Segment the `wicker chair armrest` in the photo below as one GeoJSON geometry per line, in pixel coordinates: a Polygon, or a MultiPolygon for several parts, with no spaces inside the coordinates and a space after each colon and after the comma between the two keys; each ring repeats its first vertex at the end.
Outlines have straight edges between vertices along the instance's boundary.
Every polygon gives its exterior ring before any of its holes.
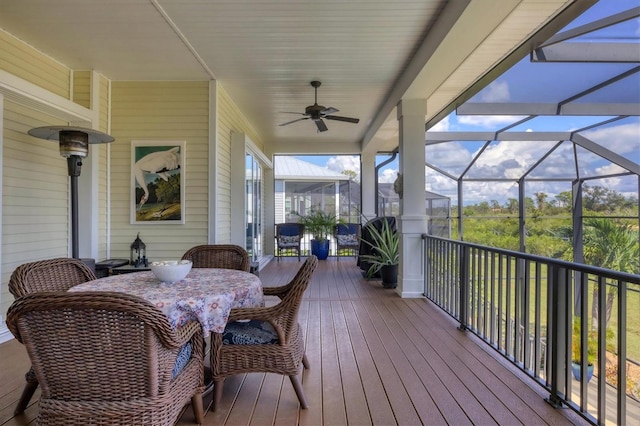
{"type": "Polygon", "coordinates": [[[279,305],[270,307],[244,308],[236,308],[231,310],[228,322],[231,322],[241,320],[256,320],[269,322],[277,333],[280,344],[286,344],[286,338],[285,331],[277,321],[276,321],[279,315],[279,305]]]}
{"type": "Polygon", "coordinates": [[[278,296],[281,300],[288,291],[290,286],[288,285],[283,285],[285,286],[269,287],[264,287],[263,285],[263,294],[266,296],[278,296]]]}
{"type": "Polygon", "coordinates": [[[197,335],[202,335],[202,327],[200,323],[196,321],[191,321],[181,326],[175,330],[175,340],[178,347],[180,347],[191,340],[195,340],[194,337],[197,339],[199,336],[197,335]]]}
{"type": "Polygon", "coordinates": [[[274,306],[266,307],[238,308],[231,309],[229,316],[228,322],[236,321],[241,320],[249,320],[254,319],[256,320],[267,321],[278,316],[278,311],[273,308],[278,308],[279,304],[274,306]]]}

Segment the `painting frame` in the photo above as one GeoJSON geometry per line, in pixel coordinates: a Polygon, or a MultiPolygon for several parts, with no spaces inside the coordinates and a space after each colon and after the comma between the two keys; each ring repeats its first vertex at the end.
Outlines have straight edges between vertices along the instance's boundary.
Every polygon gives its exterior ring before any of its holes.
{"type": "Polygon", "coordinates": [[[185,224],[185,175],[186,141],[136,140],[131,140],[130,220],[131,224],[185,224]]]}

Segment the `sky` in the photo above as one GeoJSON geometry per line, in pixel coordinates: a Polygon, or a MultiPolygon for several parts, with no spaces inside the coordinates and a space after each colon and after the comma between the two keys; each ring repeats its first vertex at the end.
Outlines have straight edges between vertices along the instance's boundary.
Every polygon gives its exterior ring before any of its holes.
{"type": "MultiPolygon", "coordinates": [[[[527,173],[529,178],[556,178],[556,181],[529,181],[525,186],[525,196],[534,198],[536,192],[547,192],[550,200],[561,192],[571,190],[571,180],[579,173],[580,177],[610,176],[587,182],[591,186],[603,186],[617,191],[628,197],[638,197],[638,178],[634,176],[619,176],[624,169],[581,147],[575,148],[571,142],[562,142],[551,153],[547,154],[560,141],[493,141],[478,157],[466,176],[472,178],[507,178],[509,182],[464,182],[464,204],[497,201],[503,205],[511,198],[517,198],[517,184],[512,181],[527,173]]],[[[469,102],[481,103],[528,102],[550,102],[555,104],[636,67],[639,63],[532,63],[527,56],[473,97],[469,102]]],[[[635,116],[594,127],[579,134],[630,161],[640,165],[640,117],[635,116]]],[[[486,141],[453,141],[425,146],[425,159],[457,178],[462,173],[480,151],[486,141]]],[[[496,131],[518,122],[524,116],[458,116],[454,111],[429,130],[436,131],[496,131]]],[[[527,132],[542,131],[573,131],[604,122],[615,117],[569,116],[540,116],[513,127],[511,131],[527,132]]],[[[640,104],[640,76],[637,72],[589,95],[575,102],[602,102],[640,104]]],[[[640,46],[640,19],[636,18],[571,40],[575,42],[630,42],[640,46]]],[[[602,0],[563,30],[570,29],[591,22],[595,19],[637,7],[639,0],[602,0]]],[[[426,190],[452,197],[452,204],[457,204],[456,181],[427,167],[425,167],[426,190]]],[[[336,171],[349,170],[360,171],[360,161],[358,156],[304,156],[299,158],[336,171]]],[[[397,159],[381,170],[378,182],[393,182],[397,177],[398,163],[397,159]]],[[[380,156],[378,162],[384,161],[389,156],[380,156]]]]}

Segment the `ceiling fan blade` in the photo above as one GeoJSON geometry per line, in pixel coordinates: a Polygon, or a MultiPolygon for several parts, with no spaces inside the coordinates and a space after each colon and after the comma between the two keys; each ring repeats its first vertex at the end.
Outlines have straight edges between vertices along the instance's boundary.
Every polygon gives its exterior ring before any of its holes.
{"type": "Polygon", "coordinates": [[[279,113],[291,114],[302,115],[306,115],[308,114],[298,112],[284,111],[279,111],[279,113]]]}
{"type": "Polygon", "coordinates": [[[321,111],[320,110],[320,114],[323,115],[327,115],[332,114],[339,111],[339,110],[333,107],[328,107],[321,111]]]}
{"type": "Polygon", "coordinates": [[[316,124],[318,131],[321,132],[327,131],[328,129],[326,125],[322,119],[316,119],[318,120],[314,120],[316,124]]]}
{"type": "Polygon", "coordinates": [[[279,126],[283,126],[287,125],[300,121],[309,119],[309,117],[304,117],[302,118],[296,119],[291,121],[280,124],[279,125],[279,126]]]}
{"type": "Polygon", "coordinates": [[[342,116],[329,115],[323,117],[330,120],[342,121],[344,122],[355,123],[359,123],[359,119],[357,118],[344,117],[342,116]]]}

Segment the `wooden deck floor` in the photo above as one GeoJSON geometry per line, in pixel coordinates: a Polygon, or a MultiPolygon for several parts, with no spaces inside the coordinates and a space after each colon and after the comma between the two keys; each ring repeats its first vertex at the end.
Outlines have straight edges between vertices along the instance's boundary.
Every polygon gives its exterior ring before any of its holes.
{"type": "MultiPolygon", "coordinates": [[[[303,302],[299,319],[306,331],[307,354],[312,368],[303,374],[303,387],[310,405],[308,409],[301,411],[289,380],[274,374],[250,374],[226,379],[222,405],[217,411],[206,413],[205,425],[465,425],[540,425],[587,424],[569,409],[554,409],[545,402],[543,390],[481,346],[472,335],[458,331],[453,320],[425,299],[400,299],[394,291],[384,289],[379,282],[363,279],[352,258],[321,260],[303,302]]],[[[14,340],[0,345],[0,425],[25,425],[33,421],[37,413],[37,401],[33,402],[24,415],[13,418],[12,412],[24,384],[23,374],[28,370],[29,361],[23,348],[14,340]]],[[[270,263],[259,273],[264,285],[280,285],[288,282],[301,264],[296,259],[270,263]]],[[[192,424],[194,417],[189,407],[178,424],[192,424]]]]}

